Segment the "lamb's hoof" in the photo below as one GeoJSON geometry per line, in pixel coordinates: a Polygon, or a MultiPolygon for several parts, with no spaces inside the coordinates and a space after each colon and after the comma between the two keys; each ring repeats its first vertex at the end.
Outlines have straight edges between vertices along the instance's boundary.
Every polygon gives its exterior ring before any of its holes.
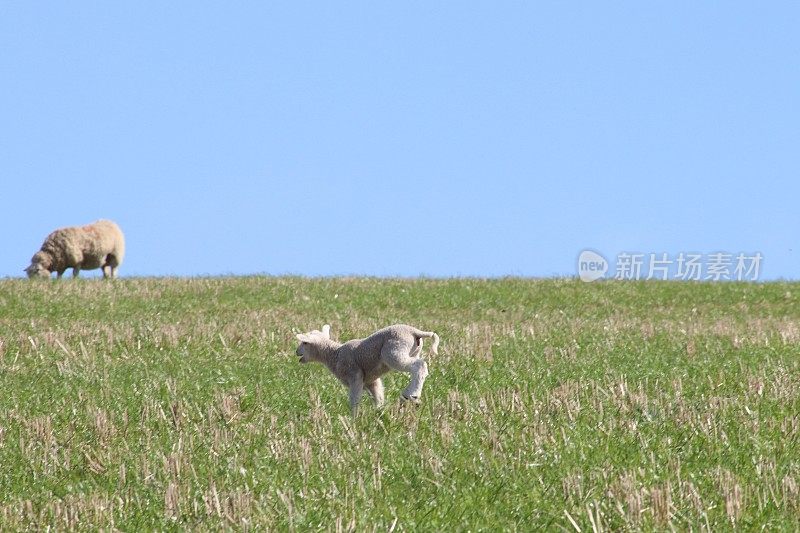
{"type": "Polygon", "coordinates": [[[416,405],[419,405],[420,401],[418,396],[408,396],[405,394],[401,394],[402,399],[404,402],[409,402],[416,405]]]}

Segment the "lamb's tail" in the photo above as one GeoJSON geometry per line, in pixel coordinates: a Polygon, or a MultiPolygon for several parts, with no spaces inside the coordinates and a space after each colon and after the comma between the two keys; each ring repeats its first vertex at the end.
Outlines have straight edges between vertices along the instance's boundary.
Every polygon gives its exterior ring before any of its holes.
{"type": "MultiPolygon", "coordinates": [[[[434,332],[427,332],[419,330],[415,330],[414,334],[418,339],[427,338],[434,338],[431,350],[433,354],[438,354],[438,347],[440,340],[438,335],[434,332]]],[[[421,345],[421,339],[420,342],[421,345]]]]}

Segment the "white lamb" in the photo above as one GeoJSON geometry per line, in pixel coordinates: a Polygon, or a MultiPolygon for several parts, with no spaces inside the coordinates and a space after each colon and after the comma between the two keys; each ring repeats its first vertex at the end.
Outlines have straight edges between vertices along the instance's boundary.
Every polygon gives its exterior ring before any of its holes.
{"type": "Polygon", "coordinates": [[[61,228],[50,233],[43,243],[40,250],[32,257],[30,265],[25,270],[29,277],[49,277],[54,271],[60,279],[67,268],[73,268],[73,277],[77,277],[81,269],[91,269],[102,268],[104,277],[116,278],[117,268],[123,261],[125,250],[124,236],[118,225],[108,220],[101,220],[84,226],[61,228]]]}
{"type": "Polygon", "coordinates": [[[316,362],[323,363],[349,390],[350,409],[355,413],[365,388],[379,407],[384,401],[384,390],[381,376],[391,370],[410,373],[413,378],[402,394],[405,400],[418,401],[428,372],[426,361],[420,357],[423,338],[433,338],[432,353],[437,354],[439,338],[436,333],[423,331],[407,325],[393,325],[377,331],[365,339],[352,340],[343,344],[330,339],[330,325],[324,325],[321,331],[316,330],[306,333],[295,335],[300,342],[296,351],[301,363],[316,362]]]}

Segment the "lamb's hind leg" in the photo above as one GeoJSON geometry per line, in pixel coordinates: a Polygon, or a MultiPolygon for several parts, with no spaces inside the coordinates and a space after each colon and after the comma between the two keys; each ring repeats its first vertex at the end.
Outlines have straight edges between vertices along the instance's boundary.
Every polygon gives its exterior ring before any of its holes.
{"type": "Polygon", "coordinates": [[[412,362],[410,372],[412,377],[411,381],[407,387],[403,392],[403,397],[410,400],[417,401],[421,395],[424,383],[428,374],[427,362],[422,358],[418,358],[412,362]]]}
{"type": "Polygon", "coordinates": [[[417,401],[421,395],[424,383],[428,374],[427,364],[423,358],[411,356],[409,347],[399,343],[392,343],[394,344],[385,345],[381,352],[382,359],[386,365],[395,370],[411,374],[411,381],[402,394],[403,399],[417,401]]]}

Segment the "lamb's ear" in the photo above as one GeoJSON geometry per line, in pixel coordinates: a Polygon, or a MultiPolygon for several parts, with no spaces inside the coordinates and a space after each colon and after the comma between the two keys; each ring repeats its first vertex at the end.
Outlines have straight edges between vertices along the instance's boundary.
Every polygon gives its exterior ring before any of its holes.
{"type": "Polygon", "coordinates": [[[325,338],[330,339],[330,325],[328,324],[326,324],[322,326],[322,334],[323,334],[325,338]]]}

